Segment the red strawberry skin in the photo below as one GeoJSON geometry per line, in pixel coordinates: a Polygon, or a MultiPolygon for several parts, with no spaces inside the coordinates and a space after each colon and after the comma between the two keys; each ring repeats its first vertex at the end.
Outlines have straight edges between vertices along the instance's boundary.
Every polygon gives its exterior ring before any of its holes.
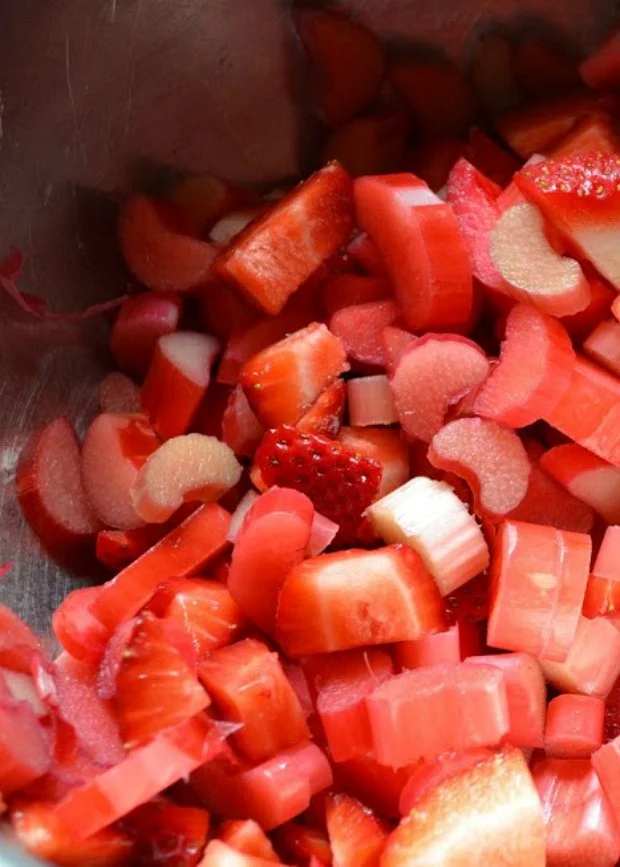
{"type": "Polygon", "coordinates": [[[266,433],[256,453],[256,462],[265,483],[268,487],[275,485],[292,488],[306,494],[312,501],[317,511],[340,525],[341,536],[355,531],[361,520],[362,514],[375,498],[381,481],[382,467],[375,459],[358,453],[350,447],[321,436],[301,432],[291,427],[282,426],[266,433]]]}

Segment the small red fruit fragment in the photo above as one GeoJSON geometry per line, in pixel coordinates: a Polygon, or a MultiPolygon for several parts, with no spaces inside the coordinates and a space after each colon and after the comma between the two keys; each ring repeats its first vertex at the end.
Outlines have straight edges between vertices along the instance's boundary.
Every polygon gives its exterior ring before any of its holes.
{"type": "Polygon", "coordinates": [[[604,727],[605,703],[602,699],[592,696],[566,694],[557,696],[550,701],[547,711],[545,734],[545,751],[548,756],[561,759],[589,758],[593,752],[602,745],[604,727]]]}
{"type": "Polygon", "coordinates": [[[106,376],[100,383],[98,392],[99,400],[99,408],[102,413],[127,413],[132,414],[140,412],[140,391],[134,381],[124,374],[118,371],[114,371],[106,376]]]}
{"type": "Polygon", "coordinates": [[[173,595],[164,612],[164,619],[170,619],[182,624],[189,634],[199,661],[208,653],[226,645],[236,638],[244,624],[244,619],[241,611],[226,586],[216,581],[196,578],[174,580],[172,588],[173,595]]]}
{"type": "Polygon", "coordinates": [[[605,699],[620,675],[620,633],[610,620],[604,617],[596,617],[592,619],[580,617],[572,645],[564,662],[541,661],[545,676],[554,686],[564,692],[586,694],[605,699]]]}
{"type": "Polygon", "coordinates": [[[390,827],[387,822],[375,816],[373,812],[356,799],[346,793],[327,796],[326,807],[326,817],[328,833],[333,855],[333,864],[337,867],[377,867],[390,827]]]}
{"type": "Polygon", "coordinates": [[[146,292],[127,299],[122,306],[116,318],[110,337],[110,349],[116,363],[121,369],[141,381],[146,374],[159,338],[177,330],[181,314],[181,299],[172,293],[146,292]]]}
{"type": "Polygon", "coordinates": [[[137,850],[131,867],[193,867],[198,864],[209,834],[210,826],[210,816],[206,810],[195,806],[179,806],[161,798],[146,803],[130,814],[123,823],[123,827],[130,832],[137,842],[137,850]]]}
{"type": "Polygon", "coordinates": [[[542,455],[540,462],[541,467],[554,478],[574,496],[586,503],[602,516],[606,523],[614,525],[620,523],[620,470],[575,443],[567,443],[552,448],[542,455]]]}
{"type": "Polygon", "coordinates": [[[339,338],[348,356],[352,361],[373,366],[382,366],[384,353],[382,342],[383,328],[393,323],[400,316],[400,309],[394,300],[382,300],[373,302],[348,306],[334,313],[329,322],[330,331],[339,338]]]}

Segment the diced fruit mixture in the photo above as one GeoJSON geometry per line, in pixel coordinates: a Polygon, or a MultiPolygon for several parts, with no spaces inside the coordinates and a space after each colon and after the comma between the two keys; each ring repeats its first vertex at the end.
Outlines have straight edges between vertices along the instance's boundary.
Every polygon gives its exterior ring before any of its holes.
{"type": "MultiPolygon", "coordinates": [[[[620,152],[616,136],[620,33],[580,64],[557,43],[490,34],[478,40],[469,72],[441,61],[394,60],[379,39],[345,13],[305,6],[292,16],[309,72],[308,92],[324,133],[322,166],[298,186],[263,195],[209,175],[185,176],[157,199],[138,192],[124,201],[119,220],[120,247],[135,282],[110,328],[110,352],[118,368],[100,383],[100,408],[81,440],[65,413],[32,434],[18,464],[16,497],[45,550],[70,570],[107,569],[108,581],[71,591],[51,617],[59,655],[10,610],[0,606],[0,808],[16,839],[41,860],[66,867],[263,867],[276,863],[308,867],[613,867],[620,862],[620,246],[620,152]]],[[[16,288],[23,257],[16,250],[0,264],[0,285],[28,315],[54,317],[41,301],[16,288]]],[[[110,312],[104,304],[77,315],[110,312]]]]}

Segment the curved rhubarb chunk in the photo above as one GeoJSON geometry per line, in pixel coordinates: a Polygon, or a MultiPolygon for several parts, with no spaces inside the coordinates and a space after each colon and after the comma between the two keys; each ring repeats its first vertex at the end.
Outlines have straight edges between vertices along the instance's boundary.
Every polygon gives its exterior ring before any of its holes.
{"type": "Polygon", "coordinates": [[[217,249],[214,245],[194,237],[190,233],[181,212],[171,204],[156,201],[142,194],[134,194],[125,201],[119,217],[119,240],[125,262],[136,278],[151,289],[161,291],[186,291],[204,282],[208,276],[217,254],[217,249]]]}
{"type": "Polygon", "coordinates": [[[145,522],[136,510],[131,492],[140,470],[148,459],[159,448],[160,440],[143,416],[103,413],[94,419],[85,435],[82,452],[82,476],[86,493],[94,511],[100,520],[109,527],[126,530],[137,529],[145,522]]]}
{"type": "Polygon", "coordinates": [[[91,607],[92,613],[112,632],[122,623],[136,615],[154,593],[159,584],[172,576],[186,577],[200,570],[227,545],[227,534],[230,521],[230,514],[217,504],[207,504],[200,507],[182,523],[105,585],[91,607]]]}
{"type": "Polygon", "coordinates": [[[495,200],[501,190],[465,159],[459,159],[451,170],[447,183],[447,200],[453,207],[463,239],[468,251],[472,264],[473,275],[485,286],[501,291],[503,280],[491,255],[491,235],[500,216],[500,212],[495,200]]]}
{"type": "Polygon", "coordinates": [[[78,840],[83,840],[110,825],[176,782],[185,778],[196,769],[219,754],[223,747],[223,737],[212,722],[199,715],[166,732],[160,734],[147,744],[129,753],[123,761],[71,790],[54,808],[54,814],[60,824],[78,840]]]}
{"type": "Polygon", "coordinates": [[[549,449],[541,458],[540,463],[543,469],[567,489],[571,494],[589,505],[609,524],[620,524],[620,469],[611,465],[578,444],[568,443],[549,449]]]}
{"type": "Polygon", "coordinates": [[[107,375],[100,383],[98,393],[100,411],[104,413],[108,412],[115,413],[126,413],[131,414],[140,412],[140,391],[135,382],[123,373],[115,371],[107,375]]]}
{"type": "Polygon", "coordinates": [[[321,169],[293,190],[238,235],[216,260],[215,268],[219,276],[233,283],[256,305],[272,315],[280,312],[289,298],[324,260],[328,258],[347,242],[353,226],[353,209],[351,179],[339,164],[331,164],[321,169]]]}
{"type": "Polygon", "coordinates": [[[557,405],[543,416],[546,422],[577,443],[615,466],[620,466],[620,380],[579,355],[574,363],[570,385],[557,405]]]}
{"type": "Polygon", "coordinates": [[[473,287],[471,267],[467,250],[461,235],[456,217],[451,207],[436,196],[423,181],[409,173],[358,178],[354,186],[355,204],[360,225],[377,247],[384,261],[407,327],[413,330],[463,327],[469,322],[473,305],[473,287]]]}
{"type": "Polygon", "coordinates": [[[240,381],[250,404],[264,426],[276,426],[282,424],[295,424],[314,403],[322,392],[333,383],[340,374],[348,369],[345,350],[338,338],[330,332],[324,324],[314,323],[296,332],[263,350],[251,358],[242,369],[240,381]]]}
{"type": "Polygon", "coordinates": [[[349,358],[356,362],[379,367],[383,364],[384,353],[382,339],[383,328],[392,324],[400,316],[400,309],[394,300],[384,300],[363,304],[351,305],[333,314],[329,323],[329,328],[340,340],[349,358]]]}
{"type": "Polygon", "coordinates": [[[530,472],[530,461],[524,446],[516,433],[488,419],[474,418],[461,418],[447,424],[433,438],[428,453],[428,458],[432,465],[453,473],[466,480],[473,492],[477,511],[495,520],[500,519],[518,506],[526,494],[530,472]]]}
{"type": "Polygon", "coordinates": [[[525,168],[515,175],[515,181],[524,196],[541,210],[543,214],[556,229],[570,239],[572,243],[594,266],[605,277],[618,289],[620,288],[620,258],[614,240],[619,224],[620,193],[618,189],[620,178],[620,167],[616,154],[599,153],[575,154],[558,160],[548,160],[525,168]]]}
{"type": "Polygon", "coordinates": [[[448,409],[484,380],[489,373],[489,363],[485,354],[475,343],[459,336],[428,334],[407,347],[401,357],[390,380],[394,396],[394,401],[401,425],[408,436],[429,443],[442,426],[448,409]]]}
{"type": "Polygon", "coordinates": [[[43,544],[52,554],[60,556],[67,554],[67,549],[81,549],[91,542],[100,525],[90,506],[83,486],[79,445],[77,437],[71,424],[66,418],[58,418],[51,422],[28,442],[21,456],[16,479],[17,497],[25,517],[43,544]]]}
{"type": "Polygon", "coordinates": [[[548,680],[562,692],[579,693],[605,699],[611,691],[620,673],[620,633],[609,619],[602,617],[589,618],[580,617],[574,638],[566,658],[563,662],[542,661],[543,672],[548,680]]]}
{"type": "Polygon", "coordinates": [[[620,322],[613,317],[598,324],[595,329],[591,332],[583,343],[583,351],[594,361],[615,375],[620,377],[620,322]]]}
{"type": "Polygon", "coordinates": [[[338,437],[339,441],[351,447],[358,453],[374,459],[379,463],[382,469],[381,481],[376,495],[377,499],[386,495],[405,483],[409,477],[409,457],[407,445],[401,436],[399,430],[382,428],[346,426],[341,429],[338,437]]]}
{"type": "Polygon", "coordinates": [[[283,669],[278,656],[260,641],[249,638],[209,654],[199,667],[199,676],[218,710],[228,721],[242,724],[240,730],[232,735],[233,745],[250,761],[259,762],[271,758],[277,753],[308,739],[310,735],[299,701],[283,669]]]}
{"type": "Polygon", "coordinates": [[[540,665],[536,659],[527,653],[507,653],[484,656],[471,656],[466,660],[467,664],[475,664],[490,665],[497,668],[503,675],[506,691],[509,720],[509,729],[504,737],[503,742],[522,748],[542,748],[545,723],[546,701],[546,690],[544,677],[540,665]]]}
{"type": "Polygon", "coordinates": [[[302,8],[295,11],[295,24],[310,63],[310,80],[314,102],[325,122],[330,126],[340,126],[350,120],[369,103],[378,92],[385,70],[385,58],[382,46],[373,33],[343,14],[337,12],[302,8]]]}
{"type": "Polygon", "coordinates": [[[215,501],[238,483],[243,469],[229,447],[215,438],[195,433],[170,439],[159,447],[148,459],[136,477],[131,489],[131,498],[137,513],[145,522],[161,523],[169,519],[183,503],[196,501],[207,503],[215,501]]]}
{"type": "Polygon", "coordinates": [[[110,349],[115,361],[120,368],[141,381],[146,374],[158,340],[162,336],[176,331],[180,320],[182,303],[178,296],[170,293],[146,292],[127,299],[120,308],[110,335],[110,349]]]}
{"type": "Polygon", "coordinates": [[[3,677],[0,681],[0,784],[3,795],[7,796],[33,782],[49,770],[52,762],[51,748],[47,734],[41,725],[33,708],[28,702],[15,700],[3,677]]]}
{"type": "Polygon", "coordinates": [[[509,729],[508,707],[504,680],[500,671],[489,666],[474,666],[457,663],[450,665],[446,664],[405,671],[377,686],[367,700],[374,749],[379,762],[396,769],[410,764],[421,758],[433,758],[448,750],[466,750],[474,747],[498,745],[509,729]]]}
{"type": "Polygon", "coordinates": [[[326,821],[334,862],[341,867],[372,867],[377,864],[386,840],[390,826],[383,820],[377,817],[364,805],[356,799],[344,793],[327,796],[326,807],[326,821]]]}
{"type": "Polygon", "coordinates": [[[405,543],[418,551],[444,597],[483,571],[489,565],[489,551],[482,532],[475,519],[449,485],[421,476],[413,479],[376,502],[368,510],[368,517],[378,533],[387,543],[405,543]]]}
{"type": "Polygon", "coordinates": [[[289,572],[303,560],[310,540],[314,511],[311,501],[302,493],[289,489],[273,487],[257,500],[246,517],[238,535],[233,552],[227,583],[230,593],[247,618],[269,634],[274,632],[278,599],[283,584],[289,572]]]}
{"type": "Polygon", "coordinates": [[[515,428],[529,425],[541,418],[558,404],[570,382],[575,356],[568,334],[558,321],[528,305],[518,303],[510,310],[506,322],[505,338],[502,342],[499,361],[476,394],[473,406],[476,414],[515,428]]]}
{"type": "Polygon", "coordinates": [[[586,308],[591,300],[590,286],[576,260],[562,256],[553,249],[545,235],[543,218],[537,207],[527,203],[511,206],[501,215],[491,236],[491,252],[493,260],[504,282],[502,290],[517,300],[531,303],[544,312],[557,317],[576,313],[586,308]]]}
{"type": "Polygon", "coordinates": [[[506,520],[500,527],[496,540],[492,578],[491,607],[488,625],[487,641],[490,646],[511,650],[524,651],[551,662],[564,662],[567,658],[577,630],[588,577],[592,544],[588,535],[558,530],[550,527],[506,520]]]}
{"type": "Polygon", "coordinates": [[[352,426],[365,427],[375,425],[390,425],[399,421],[395,406],[393,392],[387,376],[383,375],[377,375],[348,380],[347,385],[347,390],[349,417],[352,426]]]}
{"type": "Polygon", "coordinates": [[[510,749],[500,753],[431,789],[415,806],[388,839],[381,861],[382,867],[426,867],[431,864],[443,867],[477,867],[481,864],[501,864],[506,867],[545,867],[545,830],[542,809],[526,763],[519,749],[510,749]]]}
{"type": "Polygon", "coordinates": [[[210,382],[212,365],[219,350],[219,342],[213,337],[195,332],[183,331],[163,336],[158,341],[141,393],[142,406],[158,434],[164,439],[186,433],[210,382]]]}
{"type": "Polygon", "coordinates": [[[545,751],[549,757],[569,759],[589,758],[593,752],[601,746],[603,741],[605,709],[605,703],[602,699],[592,696],[563,694],[557,696],[550,701],[547,711],[545,734],[545,751]]]}
{"type": "Polygon", "coordinates": [[[442,630],[445,624],[441,599],[437,588],[418,555],[404,546],[393,546],[372,551],[352,550],[318,556],[305,561],[290,572],[282,588],[278,605],[276,633],[279,643],[288,655],[295,658],[310,654],[415,639],[426,633],[442,630]]]}

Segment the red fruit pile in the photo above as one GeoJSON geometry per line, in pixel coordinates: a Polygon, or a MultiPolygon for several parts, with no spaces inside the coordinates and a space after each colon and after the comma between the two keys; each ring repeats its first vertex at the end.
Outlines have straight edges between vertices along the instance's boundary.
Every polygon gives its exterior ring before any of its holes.
{"type": "MultiPolygon", "coordinates": [[[[389,63],[376,37],[341,13],[302,10],[295,20],[311,66],[313,100],[329,133],[324,155],[341,157],[270,202],[214,177],[187,178],[161,200],[133,195],[121,210],[120,243],[128,266],[144,289],[123,302],[109,344],[119,369],[100,385],[101,410],[80,442],[68,418],[56,418],[31,438],[18,468],[17,495],[27,519],[51,555],[82,568],[97,559],[114,574],[105,584],[70,592],[51,619],[62,653],[52,660],[31,630],[8,609],[0,608],[0,801],[16,837],[35,855],[58,865],[252,867],[274,864],[346,867],[614,867],[620,856],[620,301],[620,161],[612,125],[614,102],[595,90],[620,85],[620,42],[617,35],[582,67],[584,91],[568,56],[545,43],[488,37],[479,44],[470,80],[445,63],[389,63]],[[402,104],[368,113],[387,75],[402,104]],[[472,128],[477,101],[506,146],[472,128]],[[406,153],[409,119],[427,139],[406,153]],[[522,93],[539,97],[532,106],[517,106],[522,93]]],[[[20,265],[15,256],[0,267],[1,284],[32,314],[50,315],[13,285],[20,265]]]]}

